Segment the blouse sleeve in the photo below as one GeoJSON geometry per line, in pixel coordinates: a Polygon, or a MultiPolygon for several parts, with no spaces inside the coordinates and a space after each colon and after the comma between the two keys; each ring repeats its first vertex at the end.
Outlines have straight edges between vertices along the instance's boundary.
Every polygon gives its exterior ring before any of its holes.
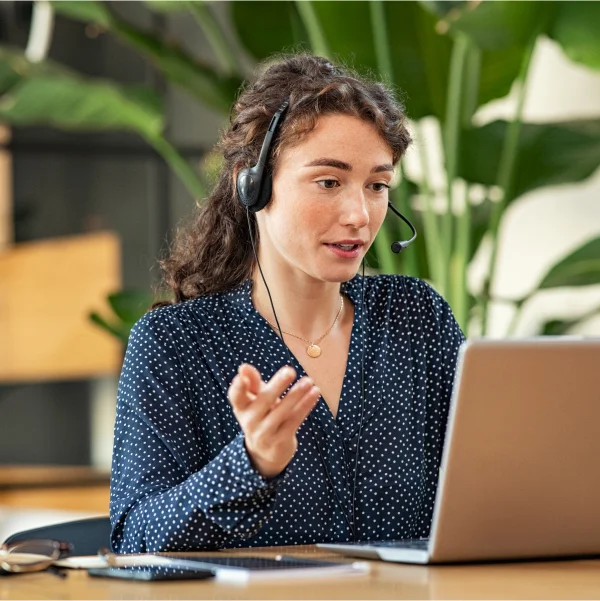
{"type": "Polygon", "coordinates": [[[212,460],[195,424],[194,403],[169,325],[169,317],[163,309],[147,313],[132,329],[119,382],[111,480],[110,511],[113,551],[120,553],[212,549],[231,545],[256,534],[272,511],[277,487],[287,473],[267,481],[253,468],[245,448],[243,434],[238,432],[212,460]]]}

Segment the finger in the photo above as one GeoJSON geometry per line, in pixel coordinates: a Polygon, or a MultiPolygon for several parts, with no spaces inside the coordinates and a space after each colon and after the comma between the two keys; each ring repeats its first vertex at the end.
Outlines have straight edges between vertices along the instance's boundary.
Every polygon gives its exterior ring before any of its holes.
{"type": "Polygon", "coordinates": [[[304,376],[293,385],[291,389],[287,392],[285,396],[278,398],[272,406],[268,414],[265,419],[277,428],[291,410],[305,395],[313,387],[313,383],[310,377],[304,376]]]}
{"type": "Polygon", "coordinates": [[[238,375],[234,377],[228,391],[228,397],[231,404],[235,411],[244,411],[251,405],[252,401],[248,389],[248,385],[245,377],[238,375]]]}
{"type": "Polygon", "coordinates": [[[249,383],[249,391],[256,395],[260,392],[264,384],[262,377],[259,371],[252,365],[247,363],[242,363],[238,369],[238,373],[243,376],[246,377],[249,383]]]}
{"type": "Polygon", "coordinates": [[[285,391],[296,378],[296,372],[291,366],[284,366],[274,374],[274,375],[266,384],[256,398],[252,407],[254,414],[253,421],[261,421],[269,411],[275,402],[285,391]]]}
{"type": "Polygon", "coordinates": [[[296,408],[302,402],[306,395],[312,393],[317,399],[320,393],[317,387],[314,387],[312,381],[309,377],[304,377],[296,383],[292,389],[283,398],[279,404],[275,405],[261,423],[261,429],[264,433],[272,436],[277,433],[284,423],[293,415],[296,408]]]}
{"type": "Polygon", "coordinates": [[[291,436],[295,434],[301,425],[308,416],[317,403],[320,397],[320,390],[314,385],[291,409],[280,423],[277,434],[283,436],[291,436]]]}

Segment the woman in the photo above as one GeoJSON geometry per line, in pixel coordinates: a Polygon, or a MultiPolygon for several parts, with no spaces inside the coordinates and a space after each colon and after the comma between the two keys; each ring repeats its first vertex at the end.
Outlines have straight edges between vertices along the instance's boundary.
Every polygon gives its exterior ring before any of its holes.
{"type": "Polygon", "coordinates": [[[220,147],[225,160],[219,180],[188,232],[181,234],[170,258],[163,262],[167,281],[175,293],[176,303],[152,310],[137,323],[131,334],[119,386],[111,491],[112,545],[117,552],[181,550],[421,537],[429,533],[457,349],[464,338],[446,302],[424,282],[411,277],[356,274],[385,217],[394,169],[410,142],[401,105],[382,83],[371,82],[318,57],[302,54],[282,58],[258,75],[237,100],[230,128],[221,135],[220,147]],[[251,213],[244,205],[249,169],[256,164],[270,124],[273,137],[268,152],[264,209],[251,213]]]}

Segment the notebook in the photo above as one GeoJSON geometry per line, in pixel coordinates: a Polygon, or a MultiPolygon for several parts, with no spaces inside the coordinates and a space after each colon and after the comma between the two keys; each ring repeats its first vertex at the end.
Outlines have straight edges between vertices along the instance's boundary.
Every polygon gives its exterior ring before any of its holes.
{"type": "MultiPolygon", "coordinates": [[[[369,564],[364,562],[338,562],[279,555],[273,558],[258,556],[250,556],[219,554],[207,555],[175,554],[147,553],[149,554],[113,555],[113,567],[165,566],[173,568],[211,570],[219,580],[243,582],[251,580],[311,579],[329,577],[363,576],[368,574],[370,570],[369,564]]],[[[99,556],[71,557],[55,563],[63,567],[91,569],[106,568],[108,563],[99,556]]]]}

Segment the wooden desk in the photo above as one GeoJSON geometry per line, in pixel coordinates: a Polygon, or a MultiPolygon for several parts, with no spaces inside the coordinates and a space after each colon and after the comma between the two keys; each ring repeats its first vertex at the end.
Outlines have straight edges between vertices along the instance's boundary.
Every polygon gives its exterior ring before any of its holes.
{"type": "MultiPolygon", "coordinates": [[[[457,566],[424,567],[378,562],[372,562],[372,574],[366,577],[326,579],[315,581],[292,580],[282,583],[226,584],[212,580],[202,581],[158,582],[151,583],[92,578],[82,571],[72,571],[65,580],[45,573],[0,577],[0,599],[442,599],[491,599],[600,599],[600,559],[571,561],[457,566]]],[[[249,553],[270,556],[280,553],[334,559],[341,557],[319,551],[315,546],[254,549],[249,553]]],[[[249,554],[246,549],[227,553],[249,554]]]]}
{"type": "Polygon", "coordinates": [[[88,467],[80,466],[36,466],[12,465],[0,467],[0,506],[24,509],[52,509],[70,511],[84,511],[95,514],[108,514],[109,498],[109,472],[88,467]]]}

